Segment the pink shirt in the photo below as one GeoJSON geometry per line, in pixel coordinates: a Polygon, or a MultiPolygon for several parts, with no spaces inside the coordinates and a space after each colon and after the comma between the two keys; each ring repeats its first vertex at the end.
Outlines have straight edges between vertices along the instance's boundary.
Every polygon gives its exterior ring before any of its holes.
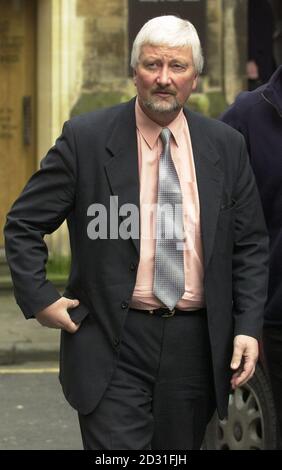
{"type": "MultiPolygon", "coordinates": [[[[158,168],[162,145],[159,135],[162,129],[159,125],[151,120],[142,110],[136,99],[136,116],[138,151],[140,190],[140,260],[137,275],[137,279],[130,306],[140,309],[154,309],[163,305],[154,295],[153,290],[154,262],[156,241],[155,237],[158,177],[158,168]]],[[[185,280],[185,293],[177,304],[177,308],[184,310],[190,310],[202,308],[205,304],[203,289],[203,260],[200,223],[200,216],[198,192],[194,165],[193,154],[188,125],[182,110],[175,119],[167,126],[172,133],[171,144],[171,154],[180,182],[183,198],[183,210],[185,237],[184,256],[185,280]]]]}

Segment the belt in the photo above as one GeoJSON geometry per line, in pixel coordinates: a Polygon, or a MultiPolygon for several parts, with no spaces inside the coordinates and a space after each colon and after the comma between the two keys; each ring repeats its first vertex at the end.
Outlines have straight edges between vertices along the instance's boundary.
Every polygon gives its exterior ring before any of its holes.
{"type": "Polygon", "coordinates": [[[166,318],[172,317],[176,315],[182,315],[205,314],[206,312],[206,308],[204,308],[196,310],[182,310],[175,308],[171,310],[167,308],[163,307],[157,309],[147,310],[132,308],[130,308],[130,310],[142,313],[148,314],[154,316],[158,316],[166,318]]]}

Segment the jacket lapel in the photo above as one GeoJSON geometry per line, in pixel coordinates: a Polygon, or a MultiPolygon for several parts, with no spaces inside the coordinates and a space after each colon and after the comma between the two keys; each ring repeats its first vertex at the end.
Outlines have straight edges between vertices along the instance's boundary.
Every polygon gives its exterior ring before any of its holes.
{"type": "MultiPolygon", "coordinates": [[[[119,208],[124,204],[133,204],[140,215],[139,182],[138,158],[135,111],[135,98],[129,102],[125,104],[114,126],[106,147],[112,155],[112,157],[105,166],[106,172],[113,195],[118,196],[119,208]]],[[[138,214],[139,225],[138,232],[138,238],[131,238],[139,255],[140,249],[140,219],[138,214]]],[[[127,217],[120,217],[123,219],[127,217]]]]}
{"type": "Polygon", "coordinates": [[[212,252],[220,206],[223,182],[223,174],[220,168],[218,167],[219,157],[212,145],[207,135],[206,123],[202,125],[202,118],[189,110],[185,109],[184,111],[187,119],[191,138],[195,167],[197,182],[200,205],[200,217],[202,236],[204,259],[204,265],[206,269],[209,262],[212,252]]]}

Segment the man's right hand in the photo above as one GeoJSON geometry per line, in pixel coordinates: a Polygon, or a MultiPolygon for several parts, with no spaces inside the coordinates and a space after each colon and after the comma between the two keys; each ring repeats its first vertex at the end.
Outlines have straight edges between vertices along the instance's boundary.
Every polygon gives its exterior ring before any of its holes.
{"type": "Polygon", "coordinates": [[[39,323],[43,326],[51,328],[61,329],[65,330],[70,333],[76,333],[80,326],[80,324],[77,324],[72,321],[68,312],[67,309],[71,309],[76,307],[79,305],[79,301],[76,299],[69,299],[65,297],[61,297],[61,298],[36,314],[36,318],[39,323]]]}

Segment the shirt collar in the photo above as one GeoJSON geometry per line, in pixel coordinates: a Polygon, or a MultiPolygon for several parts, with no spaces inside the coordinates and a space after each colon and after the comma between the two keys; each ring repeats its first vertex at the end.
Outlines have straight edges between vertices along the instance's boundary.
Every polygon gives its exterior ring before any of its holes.
{"type": "MultiPolygon", "coordinates": [[[[162,127],[148,117],[141,108],[137,97],[135,106],[136,122],[136,126],[146,142],[148,146],[152,149],[155,145],[162,129],[162,127]]],[[[185,122],[185,117],[182,109],[175,119],[167,126],[170,130],[173,136],[177,146],[179,146],[180,141],[180,137],[183,130],[183,126],[185,122]]]]}

